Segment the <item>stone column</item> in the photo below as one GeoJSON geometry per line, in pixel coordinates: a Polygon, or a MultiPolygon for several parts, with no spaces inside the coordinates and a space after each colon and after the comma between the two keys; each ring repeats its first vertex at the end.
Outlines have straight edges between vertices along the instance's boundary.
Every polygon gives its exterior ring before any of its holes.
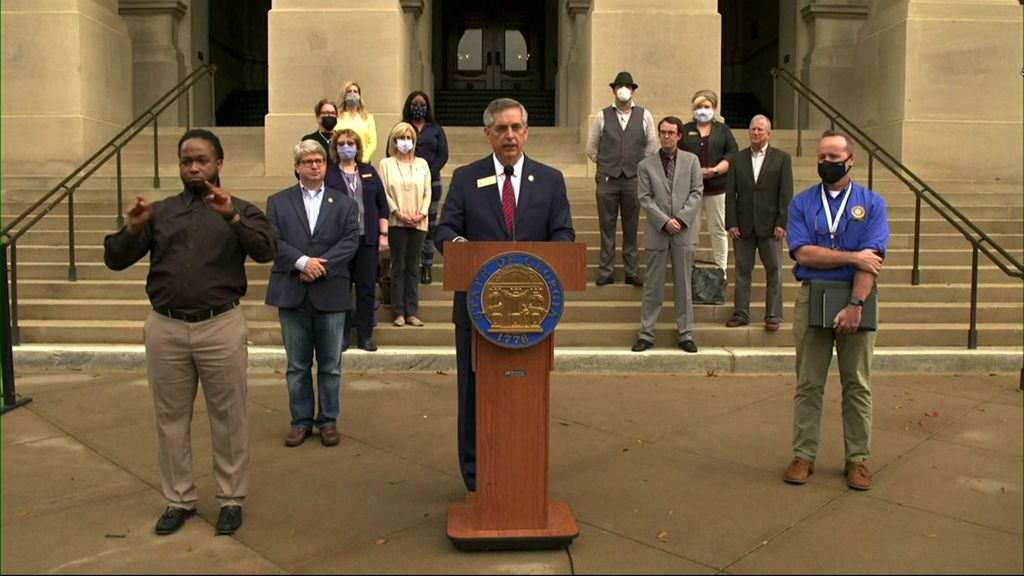
{"type": "MultiPolygon", "coordinates": [[[[807,25],[809,42],[808,51],[804,57],[801,78],[810,88],[841,111],[850,109],[855,101],[854,94],[860,89],[853,76],[858,33],[868,15],[868,0],[839,0],[821,1],[811,0],[801,10],[801,14],[807,25]]],[[[829,128],[830,122],[814,109],[808,111],[806,103],[802,101],[802,108],[798,113],[803,119],[803,126],[818,129],[829,128]]]]}
{"type": "Polygon", "coordinates": [[[117,13],[117,0],[3,0],[2,34],[2,94],[0,116],[2,124],[2,170],[5,175],[63,176],[93,153],[132,119],[132,95],[131,42],[127,28],[117,13]]]}
{"type": "MultiPolygon", "coordinates": [[[[127,26],[132,42],[133,96],[134,105],[133,117],[137,117],[184,78],[186,74],[185,56],[179,46],[179,26],[188,9],[184,0],[119,0],[119,12],[127,26]]],[[[181,126],[185,124],[188,103],[187,98],[182,98],[177,105],[171,105],[157,118],[160,126],[181,126]]]]}
{"type": "Polygon", "coordinates": [[[904,164],[927,181],[943,179],[980,182],[988,188],[1012,183],[1006,191],[1020,194],[1022,177],[1021,159],[1024,155],[1024,126],[1021,115],[1023,96],[1020,55],[1024,52],[1024,30],[1021,4],[997,0],[902,0],[890,3],[873,15],[859,37],[855,81],[861,87],[854,122],[863,122],[873,137],[901,159],[904,164]]]}
{"type": "Polygon", "coordinates": [[[589,87],[584,108],[591,115],[587,120],[588,128],[596,113],[613,102],[613,95],[608,85],[620,70],[630,71],[639,87],[635,100],[637,104],[650,110],[655,120],[667,115],[676,115],[685,120],[692,117],[691,97],[699,89],[711,88],[721,95],[721,19],[717,7],[717,0],[694,0],[668,2],[661,0],[593,0],[589,20],[589,87]]]}
{"type": "Polygon", "coordinates": [[[354,80],[360,83],[368,110],[375,116],[379,144],[374,163],[384,156],[384,143],[391,127],[399,120],[401,107],[410,88],[410,46],[416,35],[405,18],[404,7],[410,3],[391,0],[274,0],[268,17],[269,109],[265,124],[265,162],[267,175],[287,175],[292,173],[291,149],[301,136],[316,129],[313,107],[321,97],[336,98],[346,81],[354,80]]]}

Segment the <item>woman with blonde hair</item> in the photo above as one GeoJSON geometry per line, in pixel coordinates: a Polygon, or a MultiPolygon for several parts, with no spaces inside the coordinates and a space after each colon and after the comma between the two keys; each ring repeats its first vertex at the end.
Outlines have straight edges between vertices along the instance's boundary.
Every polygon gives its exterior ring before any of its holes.
{"type": "Polygon", "coordinates": [[[715,120],[715,112],[719,102],[717,94],[711,89],[697,91],[692,100],[694,120],[683,125],[683,137],[678,147],[698,156],[703,177],[704,190],[701,208],[705,213],[710,239],[714,263],[725,272],[728,260],[728,234],[725,227],[725,203],[726,175],[730,167],[728,158],[739,150],[728,124],[715,120]]]}
{"type": "Polygon", "coordinates": [[[377,147],[377,140],[375,123],[373,115],[368,113],[361,92],[361,88],[357,82],[349,81],[345,85],[338,99],[342,103],[343,109],[339,112],[335,131],[350,129],[356,132],[362,141],[363,149],[362,161],[369,164],[372,160],[377,147]]]}
{"type": "Polygon", "coordinates": [[[379,173],[384,184],[390,215],[389,219],[390,241],[392,258],[391,273],[391,305],[395,326],[423,326],[423,322],[416,316],[419,304],[418,281],[421,249],[428,230],[428,212],[431,200],[431,174],[429,164],[423,159],[415,156],[417,130],[407,122],[399,122],[391,131],[388,141],[389,156],[381,161],[379,173]]]}
{"type": "Polygon", "coordinates": [[[378,268],[379,254],[389,249],[388,205],[382,181],[373,166],[362,161],[362,140],[354,130],[343,129],[334,133],[329,147],[330,161],[326,171],[324,181],[327,187],[345,193],[358,203],[359,244],[355,255],[349,263],[350,288],[355,285],[356,303],[355,310],[346,314],[342,350],[348,349],[350,330],[354,320],[359,348],[369,352],[377,351],[377,347],[372,338],[373,334],[375,309],[375,296],[374,289],[378,279],[378,268]]]}

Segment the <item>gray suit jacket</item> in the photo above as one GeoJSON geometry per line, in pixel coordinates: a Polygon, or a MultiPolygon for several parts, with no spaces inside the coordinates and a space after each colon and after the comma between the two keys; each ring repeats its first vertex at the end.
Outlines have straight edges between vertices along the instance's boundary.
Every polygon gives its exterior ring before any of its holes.
{"type": "Polygon", "coordinates": [[[790,154],[769,145],[757,181],[754,180],[751,151],[748,146],[733,157],[727,176],[725,229],[739,227],[741,237],[771,238],[776,227],[787,229],[788,207],[793,195],[793,177],[790,154]]]}
{"type": "Polygon", "coordinates": [[[676,161],[673,184],[670,188],[666,178],[659,151],[649,155],[638,165],[638,200],[646,214],[646,224],[644,245],[645,249],[661,250],[669,248],[671,236],[662,229],[672,217],[678,218],[685,226],[682,233],[683,243],[697,245],[699,229],[693,226],[697,218],[703,194],[703,180],[697,155],[679,149],[676,153],[676,161]]]}

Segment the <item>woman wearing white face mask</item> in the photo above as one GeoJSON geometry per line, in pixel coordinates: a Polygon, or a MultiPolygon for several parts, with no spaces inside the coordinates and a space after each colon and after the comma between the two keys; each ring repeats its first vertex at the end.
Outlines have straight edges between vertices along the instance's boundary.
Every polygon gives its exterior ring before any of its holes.
{"type": "Polygon", "coordinates": [[[718,105],[718,97],[714,90],[699,90],[692,99],[694,120],[683,125],[683,136],[679,147],[698,156],[703,176],[704,189],[702,208],[706,215],[714,263],[725,272],[728,264],[728,234],[725,227],[725,201],[726,175],[730,167],[728,158],[739,150],[729,126],[715,119],[715,111],[718,105]]]}
{"type": "Polygon", "coordinates": [[[339,101],[343,107],[338,116],[335,130],[352,129],[360,136],[363,144],[363,153],[362,162],[371,163],[377,146],[377,140],[375,123],[373,115],[367,112],[360,85],[354,81],[347,82],[339,97],[339,101]]]}
{"type": "Polygon", "coordinates": [[[384,184],[390,215],[389,219],[390,241],[392,258],[391,271],[391,304],[395,326],[422,326],[423,322],[417,316],[419,304],[418,289],[420,254],[428,228],[428,214],[431,198],[431,175],[429,166],[425,160],[415,156],[417,133],[413,126],[405,122],[399,122],[391,131],[388,141],[389,156],[380,162],[380,174],[384,184]]]}

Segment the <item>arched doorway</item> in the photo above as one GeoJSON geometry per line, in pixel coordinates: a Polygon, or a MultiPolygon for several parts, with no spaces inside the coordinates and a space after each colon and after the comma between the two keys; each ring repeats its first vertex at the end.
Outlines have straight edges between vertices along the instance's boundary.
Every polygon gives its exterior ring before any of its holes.
{"type": "Polygon", "coordinates": [[[718,5],[722,26],[721,114],[732,128],[746,129],[753,115],[760,114],[772,117],[775,104],[775,97],[770,69],[779,63],[780,9],[778,0],[751,2],[744,0],[719,0],[718,5]]]}
{"type": "Polygon", "coordinates": [[[530,125],[554,125],[555,96],[554,91],[554,67],[557,50],[557,3],[543,0],[438,0],[434,13],[434,74],[436,81],[435,108],[438,121],[447,125],[480,125],[482,110],[490,100],[499,97],[512,97],[522,102],[530,111],[530,125]]]}

